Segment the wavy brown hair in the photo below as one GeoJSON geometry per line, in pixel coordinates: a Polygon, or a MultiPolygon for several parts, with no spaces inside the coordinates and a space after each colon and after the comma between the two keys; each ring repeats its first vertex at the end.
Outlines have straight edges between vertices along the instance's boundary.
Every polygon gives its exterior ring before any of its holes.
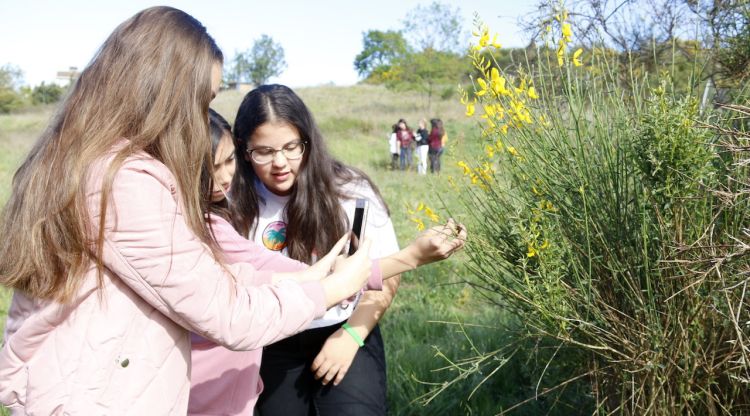
{"type": "Polygon", "coordinates": [[[349,230],[348,220],[339,200],[352,197],[342,192],[342,186],[350,182],[363,181],[370,185],[385,207],[378,189],[365,173],[334,159],[328,150],[312,115],[302,100],[288,87],[281,85],[264,85],[248,93],[239,107],[234,126],[234,136],[237,168],[232,184],[232,200],[230,206],[233,224],[241,234],[248,235],[257,223],[260,199],[256,189],[257,176],[250,162],[245,159],[248,142],[256,129],[264,123],[285,123],[295,128],[306,145],[302,162],[285,211],[287,251],[290,258],[311,264],[313,253],[323,254],[329,251],[340,237],[349,230]]]}
{"type": "Polygon", "coordinates": [[[0,283],[25,292],[35,298],[68,301],[78,289],[82,277],[94,262],[98,267],[100,286],[103,272],[102,257],[106,212],[114,175],[126,158],[142,150],[164,164],[173,174],[179,187],[183,215],[191,230],[216,253],[216,246],[201,214],[206,210],[211,163],[207,111],[212,98],[211,75],[213,66],[223,61],[222,53],[201,23],[188,14],[170,7],[155,7],[141,11],[117,27],[83,71],[46,131],[39,138],[13,178],[12,193],[4,211],[0,226],[0,283]],[[98,224],[93,224],[86,206],[86,190],[91,188],[89,180],[102,180],[102,192],[98,224]],[[110,152],[120,142],[125,142],[102,178],[87,178],[89,167],[110,152]]]}

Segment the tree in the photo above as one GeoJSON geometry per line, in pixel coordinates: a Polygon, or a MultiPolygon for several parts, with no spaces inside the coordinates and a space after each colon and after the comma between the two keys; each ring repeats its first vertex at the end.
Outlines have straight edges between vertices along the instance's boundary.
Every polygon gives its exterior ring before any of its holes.
{"type": "Polygon", "coordinates": [[[461,13],[459,6],[454,8],[448,4],[435,1],[428,6],[419,5],[407,13],[405,20],[403,21],[406,37],[414,48],[419,51],[431,50],[445,52],[464,53],[468,44],[468,35],[463,28],[461,13]]]}
{"type": "Polygon", "coordinates": [[[371,30],[363,33],[363,50],[355,58],[354,65],[361,76],[368,82],[382,84],[391,89],[418,91],[423,94],[428,111],[436,93],[445,98],[455,90],[455,86],[470,72],[469,63],[463,59],[463,54],[468,46],[468,34],[464,31],[460,9],[436,1],[428,6],[420,5],[408,12],[403,22],[404,28],[399,31],[385,31],[371,30]]]}
{"type": "Polygon", "coordinates": [[[255,41],[251,49],[244,52],[236,53],[233,63],[233,67],[231,73],[234,74],[235,81],[244,82],[250,82],[257,86],[265,84],[271,77],[278,76],[286,69],[286,65],[283,47],[269,36],[264,34],[261,38],[255,41]]]}
{"type": "Polygon", "coordinates": [[[451,91],[455,90],[455,85],[461,81],[469,72],[469,65],[462,56],[449,52],[426,49],[426,50],[409,54],[398,60],[386,81],[386,86],[390,88],[416,91],[422,94],[426,100],[426,109],[430,112],[433,98],[436,93],[443,95],[443,91],[447,88],[451,91]]]}
{"type": "Polygon", "coordinates": [[[16,66],[10,64],[6,64],[0,67],[0,113],[7,113],[20,107],[23,105],[23,97],[18,93],[18,88],[22,81],[23,77],[23,73],[21,69],[16,66]]]}
{"type": "Polygon", "coordinates": [[[389,70],[394,62],[407,54],[408,50],[407,42],[401,31],[395,31],[391,30],[387,31],[370,30],[363,33],[363,50],[355,57],[354,66],[360,76],[365,78],[369,78],[373,77],[377,80],[384,72],[389,70]]]}
{"type": "MultiPolygon", "coordinates": [[[[746,0],[575,0],[565,4],[576,35],[576,41],[585,47],[605,46],[614,48],[621,53],[621,61],[625,63],[634,58],[644,61],[671,62],[667,57],[675,52],[688,60],[694,58],[694,48],[692,43],[683,39],[694,39],[700,42],[700,49],[708,52],[706,71],[699,76],[704,80],[709,79],[715,84],[722,79],[742,79],[748,76],[750,60],[750,3],[746,0]]],[[[544,0],[540,0],[536,12],[527,18],[526,30],[538,36],[559,12],[559,7],[544,0]]]]}
{"type": "Polygon", "coordinates": [[[54,83],[50,84],[46,84],[43,82],[32,89],[31,94],[32,103],[36,105],[39,104],[48,104],[56,102],[60,100],[65,91],[65,89],[54,83]]]}

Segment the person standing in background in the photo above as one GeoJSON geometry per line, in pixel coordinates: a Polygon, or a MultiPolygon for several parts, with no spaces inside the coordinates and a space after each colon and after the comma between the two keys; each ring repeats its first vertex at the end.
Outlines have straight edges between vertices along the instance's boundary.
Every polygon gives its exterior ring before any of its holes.
{"type": "Polygon", "coordinates": [[[397,124],[396,134],[399,145],[400,155],[400,170],[406,170],[411,168],[412,160],[413,156],[414,136],[413,132],[408,127],[404,119],[400,119],[397,124]]]}
{"type": "Polygon", "coordinates": [[[391,156],[391,170],[395,170],[398,168],[399,156],[400,148],[398,138],[398,122],[392,126],[392,132],[389,137],[389,148],[391,156]]]}
{"type": "Polygon", "coordinates": [[[440,161],[444,146],[447,141],[447,135],[444,129],[442,120],[436,118],[431,120],[431,131],[429,137],[429,145],[430,169],[432,173],[439,173],[441,168],[440,161]]]}
{"type": "Polygon", "coordinates": [[[428,156],[429,144],[429,133],[426,129],[426,120],[422,119],[419,123],[419,128],[416,133],[417,145],[417,151],[418,163],[417,168],[418,174],[426,175],[427,169],[428,156]]]}

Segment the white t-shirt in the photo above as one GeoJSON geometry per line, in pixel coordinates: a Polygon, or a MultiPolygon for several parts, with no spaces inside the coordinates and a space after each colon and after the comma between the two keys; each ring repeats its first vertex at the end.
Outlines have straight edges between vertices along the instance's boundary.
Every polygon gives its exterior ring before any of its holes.
{"type": "Polygon", "coordinates": [[[389,149],[391,154],[399,154],[400,152],[400,146],[397,137],[397,135],[394,131],[389,137],[389,149]]]}
{"type": "MultiPolygon", "coordinates": [[[[343,200],[341,204],[351,225],[353,221],[354,211],[357,197],[367,199],[369,205],[364,233],[364,237],[372,240],[370,255],[372,259],[385,257],[399,251],[398,243],[392,223],[384,207],[367,182],[363,181],[358,181],[344,185],[343,192],[352,198],[343,200]]],[[[287,256],[285,240],[286,230],[286,224],[284,220],[284,209],[289,200],[289,196],[281,196],[273,194],[261,182],[256,182],[256,188],[260,197],[259,206],[259,216],[256,228],[250,231],[250,239],[272,251],[278,251],[287,256]]],[[[348,319],[360,298],[358,293],[355,299],[330,308],[323,317],[312,322],[308,328],[315,328],[333,325],[348,319]]]]}

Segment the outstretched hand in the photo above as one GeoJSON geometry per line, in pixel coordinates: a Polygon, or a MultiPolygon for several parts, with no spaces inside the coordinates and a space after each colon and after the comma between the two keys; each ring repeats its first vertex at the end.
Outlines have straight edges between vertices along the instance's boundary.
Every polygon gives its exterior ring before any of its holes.
{"type": "Polygon", "coordinates": [[[418,265],[422,265],[446,259],[459,250],[463,248],[467,238],[467,232],[466,228],[463,224],[457,223],[451,218],[446,224],[429,228],[419,235],[410,246],[417,260],[418,265]]]}

